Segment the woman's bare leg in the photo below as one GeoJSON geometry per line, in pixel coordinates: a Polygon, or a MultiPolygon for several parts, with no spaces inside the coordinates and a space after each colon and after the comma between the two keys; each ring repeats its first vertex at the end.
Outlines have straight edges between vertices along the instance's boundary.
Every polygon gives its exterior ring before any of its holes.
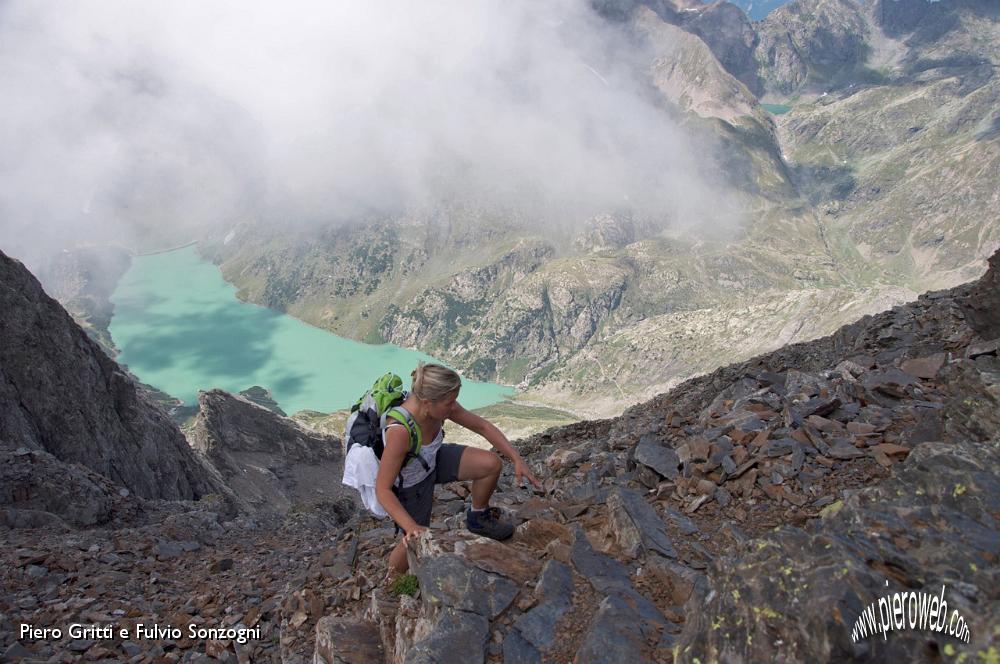
{"type": "Polygon", "coordinates": [[[401,539],[390,554],[389,561],[390,569],[400,574],[406,573],[408,569],[408,560],[406,554],[406,550],[405,541],[401,539]]]}
{"type": "Polygon", "coordinates": [[[463,451],[460,461],[458,476],[459,480],[473,480],[471,493],[472,497],[472,508],[478,510],[488,506],[490,498],[496,487],[502,468],[502,462],[499,456],[495,453],[476,448],[468,447],[463,451]]]}

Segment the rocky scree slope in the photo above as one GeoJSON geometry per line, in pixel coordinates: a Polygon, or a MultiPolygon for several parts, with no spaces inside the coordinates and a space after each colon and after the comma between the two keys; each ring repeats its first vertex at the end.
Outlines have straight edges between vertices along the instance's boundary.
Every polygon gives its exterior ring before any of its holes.
{"type": "Polygon", "coordinates": [[[439,490],[433,533],[410,546],[410,564],[420,581],[419,598],[393,597],[374,587],[367,601],[339,609],[316,624],[316,661],[436,661],[456,654],[466,661],[830,661],[937,660],[943,653],[988,656],[997,646],[996,550],[1000,543],[998,458],[1000,378],[1000,329],[981,323],[979,313],[1000,306],[998,253],[980,283],[922,296],[917,302],[862,320],[818,341],[794,345],[691,381],[614,419],[570,425],[518,443],[546,480],[544,496],[516,490],[504,476],[499,501],[521,525],[507,545],[477,538],[460,530],[466,487],[459,483],[439,490]],[[897,590],[939,591],[942,585],[971,628],[970,645],[944,635],[915,631],[852,641],[851,630],[866,604],[897,590]]]}

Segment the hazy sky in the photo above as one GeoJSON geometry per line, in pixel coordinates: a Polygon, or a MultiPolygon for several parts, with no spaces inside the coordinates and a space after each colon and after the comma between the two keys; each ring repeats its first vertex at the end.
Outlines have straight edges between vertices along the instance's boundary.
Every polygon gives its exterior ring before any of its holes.
{"type": "Polygon", "coordinates": [[[82,237],[123,239],[156,227],[192,229],[244,219],[338,219],[459,198],[521,208],[539,216],[573,219],[621,207],[684,224],[711,223],[719,213],[718,183],[702,175],[713,167],[652,98],[640,73],[649,61],[611,24],[594,15],[587,2],[500,0],[372,1],[360,3],[300,2],[10,1],[0,2],[0,217],[0,249],[49,238],[57,246],[82,237]]]}

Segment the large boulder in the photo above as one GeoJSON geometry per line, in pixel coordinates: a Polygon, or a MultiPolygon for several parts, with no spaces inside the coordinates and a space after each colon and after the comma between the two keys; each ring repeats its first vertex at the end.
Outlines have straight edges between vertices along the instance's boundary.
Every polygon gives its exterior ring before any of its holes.
{"type": "Polygon", "coordinates": [[[192,445],[212,463],[236,495],[253,510],[281,514],[286,513],[292,506],[333,502],[341,517],[353,512],[354,494],[341,483],[343,472],[342,444],[339,438],[310,430],[298,423],[244,397],[219,390],[211,390],[199,393],[199,412],[189,434],[192,445]]]}
{"type": "Polygon", "coordinates": [[[63,463],[44,451],[21,448],[17,450],[0,450],[0,505],[4,506],[0,522],[10,527],[58,526],[62,523],[78,527],[85,527],[105,524],[117,517],[129,518],[136,515],[141,508],[140,502],[126,489],[115,485],[106,478],[81,465],[63,463]]]}
{"type": "Polygon", "coordinates": [[[983,339],[989,340],[1000,338],[1000,251],[996,251],[989,260],[988,270],[974,286],[969,296],[963,303],[967,322],[983,339]]]}

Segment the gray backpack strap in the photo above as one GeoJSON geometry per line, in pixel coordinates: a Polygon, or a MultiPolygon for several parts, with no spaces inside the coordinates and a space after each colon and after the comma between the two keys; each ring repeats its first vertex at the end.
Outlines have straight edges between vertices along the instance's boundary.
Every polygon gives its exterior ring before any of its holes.
{"type": "MultiPolygon", "coordinates": [[[[380,418],[380,428],[383,438],[383,445],[385,431],[388,427],[395,424],[400,425],[399,421],[387,419],[390,411],[396,410],[402,413],[407,422],[408,434],[412,437],[419,430],[416,422],[412,415],[407,409],[402,406],[397,406],[386,411],[380,418]]],[[[430,467],[427,461],[421,456],[408,451],[403,463],[403,468],[415,459],[419,461],[425,471],[429,471],[430,467]]]]}

